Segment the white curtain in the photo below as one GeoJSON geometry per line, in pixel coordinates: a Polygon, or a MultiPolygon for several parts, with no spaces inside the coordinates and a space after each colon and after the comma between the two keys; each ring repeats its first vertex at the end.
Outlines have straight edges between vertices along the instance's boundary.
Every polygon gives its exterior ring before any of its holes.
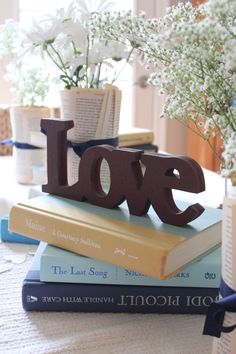
{"type": "MultiPolygon", "coordinates": [[[[19,20],[19,1],[17,0],[0,0],[0,24],[4,23],[6,19],[10,19],[19,20]]],[[[0,64],[0,103],[7,104],[11,101],[11,97],[9,87],[10,89],[10,85],[4,80],[4,73],[5,73],[3,65],[0,64]]]]}
{"type": "MultiPolygon", "coordinates": [[[[146,88],[142,88],[136,84],[134,84],[133,96],[133,122],[134,126],[145,128],[153,129],[155,133],[156,143],[160,149],[175,154],[186,154],[187,148],[187,130],[179,123],[175,121],[160,119],[160,115],[164,102],[164,97],[160,97],[156,88],[150,87],[146,88]]],[[[145,11],[148,17],[160,17],[164,15],[167,7],[173,5],[175,5],[181,1],[178,0],[135,0],[135,12],[137,13],[142,10],[145,11]]],[[[140,66],[136,65],[134,71],[134,80],[138,81],[138,79],[144,75],[148,75],[145,69],[140,66]]]]}

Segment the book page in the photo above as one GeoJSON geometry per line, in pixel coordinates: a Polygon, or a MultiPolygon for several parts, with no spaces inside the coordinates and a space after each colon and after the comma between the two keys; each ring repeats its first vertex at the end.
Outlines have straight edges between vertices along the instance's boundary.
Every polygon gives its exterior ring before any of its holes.
{"type": "Polygon", "coordinates": [[[99,119],[99,115],[101,110],[104,94],[103,92],[97,92],[97,90],[92,91],[88,94],[86,91],[78,90],[64,90],[61,94],[61,101],[62,99],[61,109],[62,119],[74,121],[74,128],[68,131],[68,140],[75,142],[82,142],[94,139],[99,119]]]}
{"type": "MultiPolygon", "coordinates": [[[[108,125],[109,121],[109,115],[111,111],[111,107],[113,102],[113,92],[112,88],[108,88],[108,85],[106,85],[104,92],[104,96],[102,106],[100,111],[100,115],[95,136],[97,139],[101,137],[106,135],[106,129],[108,125]]],[[[110,126],[110,136],[113,136],[113,132],[110,126]]],[[[114,110],[113,108],[112,117],[112,122],[114,119],[114,110]]]]}
{"type": "MultiPolygon", "coordinates": [[[[236,200],[225,197],[224,201],[223,210],[222,237],[222,276],[227,285],[236,291],[236,200]]],[[[231,354],[236,353],[236,330],[229,333],[221,333],[221,338],[214,338],[213,345],[213,354],[231,354]]],[[[236,324],[236,313],[226,312],[224,320],[224,326],[230,326],[236,324]]]]}
{"type": "Polygon", "coordinates": [[[119,129],[120,113],[121,108],[122,92],[121,90],[116,89],[115,102],[115,111],[114,115],[115,117],[113,125],[113,130],[114,136],[118,136],[119,129]]]}
{"type": "Polygon", "coordinates": [[[99,124],[97,128],[96,135],[97,139],[101,136],[112,137],[117,137],[119,128],[120,109],[121,103],[121,91],[114,86],[110,85],[105,85],[105,91],[103,103],[100,115],[99,124]]]}
{"type": "MultiPolygon", "coordinates": [[[[79,156],[74,152],[72,148],[68,148],[67,158],[67,162],[68,168],[67,167],[68,179],[68,184],[71,185],[75,184],[78,180],[78,176],[80,160],[79,156]]],[[[100,178],[102,185],[106,186],[110,184],[110,169],[106,161],[107,160],[103,160],[101,165],[100,174],[100,178]]]]}
{"type": "Polygon", "coordinates": [[[120,91],[113,86],[109,85],[109,87],[102,89],[80,89],[62,90],[61,95],[62,104],[61,107],[62,119],[68,120],[72,119],[74,122],[74,127],[68,133],[68,140],[78,143],[94,139],[100,139],[116,137],[118,135],[119,110],[120,100],[116,99],[120,97],[120,91]],[[115,126],[118,129],[114,129],[115,126]],[[114,115],[117,111],[118,113],[114,115]]]}
{"type": "MultiPolygon", "coordinates": [[[[79,89],[79,88],[61,91],[62,107],[62,119],[68,120],[72,119],[74,122],[74,128],[68,131],[68,140],[77,143],[85,142],[91,140],[111,138],[116,138],[118,135],[121,97],[121,91],[112,85],[106,85],[104,89],[79,89]]],[[[78,171],[80,159],[72,149],[68,149],[68,181],[70,185],[78,181],[78,171]]],[[[109,183],[109,168],[105,167],[105,163],[103,162],[101,170],[101,178],[104,183],[109,183]]]]}
{"type": "Polygon", "coordinates": [[[35,146],[43,148],[47,148],[47,137],[44,133],[37,131],[30,131],[30,144],[35,146]]]}
{"type": "Polygon", "coordinates": [[[46,149],[19,149],[13,146],[13,159],[14,171],[17,182],[24,184],[45,184],[47,181],[46,164],[47,154],[46,149]]]}
{"type": "Polygon", "coordinates": [[[26,107],[12,107],[10,111],[11,112],[10,116],[12,128],[12,138],[14,142],[24,143],[31,144],[31,140],[30,133],[33,131],[40,132],[41,128],[40,126],[40,122],[42,118],[50,118],[50,108],[26,107]]]}

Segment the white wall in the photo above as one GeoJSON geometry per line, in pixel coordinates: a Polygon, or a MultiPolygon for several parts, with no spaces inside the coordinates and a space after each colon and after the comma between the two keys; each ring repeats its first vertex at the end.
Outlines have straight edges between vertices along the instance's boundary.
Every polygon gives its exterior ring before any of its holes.
{"type": "Polygon", "coordinates": [[[0,24],[1,24],[8,18],[13,18],[17,20],[19,17],[19,4],[18,0],[1,0],[0,3],[0,24]]]}

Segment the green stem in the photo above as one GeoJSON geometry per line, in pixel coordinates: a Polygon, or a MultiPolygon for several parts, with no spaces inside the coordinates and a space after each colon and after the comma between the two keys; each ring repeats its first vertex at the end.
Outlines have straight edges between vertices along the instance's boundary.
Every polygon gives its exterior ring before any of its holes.
{"type": "Polygon", "coordinates": [[[95,82],[95,83],[96,88],[99,88],[100,75],[101,73],[102,62],[98,63],[96,67],[97,69],[96,71],[98,72],[96,73],[97,75],[95,82]]]}
{"type": "Polygon", "coordinates": [[[65,64],[64,63],[60,55],[56,50],[52,44],[49,45],[52,51],[56,56],[58,59],[60,64],[58,64],[58,61],[53,57],[55,56],[51,55],[50,51],[47,48],[47,53],[49,54],[51,58],[61,71],[63,71],[63,73],[67,75],[66,70],[65,64]]]}
{"type": "Polygon", "coordinates": [[[191,121],[193,122],[196,129],[196,130],[194,129],[188,124],[184,121],[182,121],[176,120],[185,126],[188,129],[205,141],[206,141],[210,148],[213,154],[217,159],[219,161],[222,163],[223,161],[221,156],[219,155],[210,141],[210,137],[206,137],[201,131],[198,126],[196,121],[192,120],[191,121]]]}
{"type": "Polygon", "coordinates": [[[129,61],[134,50],[134,48],[133,46],[129,53],[127,58],[121,68],[118,72],[119,73],[115,73],[113,78],[112,81],[112,85],[115,82],[120,75],[124,69],[126,65],[129,61]]]}
{"type": "Polygon", "coordinates": [[[67,70],[63,61],[60,55],[53,46],[52,44],[49,45],[52,52],[48,49],[48,47],[47,46],[46,51],[49,56],[53,62],[59,69],[67,78],[70,83],[70,86],[77,86],[77,82],[71,77],[68,75],[67,70]],[[54,56],[55,54],[56,58],[54,56]]]}
{"type": "Polygon", "coordinates": [[[88,34],[87,37],[87,41],[86,56],[86,86],[88,89],[89,85],[88,73],[89,67],[89,53],[90,39],[88,34]]]}

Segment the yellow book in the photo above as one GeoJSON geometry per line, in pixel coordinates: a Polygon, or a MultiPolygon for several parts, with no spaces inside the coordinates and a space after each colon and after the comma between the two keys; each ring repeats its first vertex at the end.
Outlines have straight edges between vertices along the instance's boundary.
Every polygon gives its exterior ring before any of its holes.
{"type": "MultiPolygon", "coordinates": [[[[162,223],[151,207],[148,214],[142,217],[130,215],[125,202],[119,208],[111,210],[89,204],[85,202],[78,202],[52,195],[43,195],[18,204],[12,207],[9,218],[9,231],[43,241],[55,246],[136,271],[155,278],[164,279],[179,271],[185,265],[217,246],[221,241],[221,221],[222,215],[221,210],[207,207],[201,216],[184,227],[180,227],[162,223]]],[[[186,202],[178,206],[186,209],[186,202]]]]}
{"type": "Polygon", "coordinates": [[[126,130],[120,130],[118,135],[119,141],[119,146],[122,147],[126,147],[143,144],[148,144],[153,143],[154,139],[154,133],[152,130],[141,128],[133,127],[126,130]]]}

